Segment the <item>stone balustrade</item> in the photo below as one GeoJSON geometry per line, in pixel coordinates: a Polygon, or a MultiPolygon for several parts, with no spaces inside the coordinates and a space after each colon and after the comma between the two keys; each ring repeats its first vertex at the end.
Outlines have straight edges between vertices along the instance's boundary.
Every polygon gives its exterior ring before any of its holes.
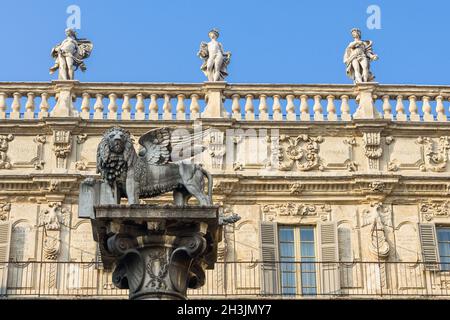
{"type": "Polygon", "coordinates": [[[354,118],[381,118],[398,121],[447,121],[450,98],[450,86],[384,85],[373,83],[357,85],[319,84],[228,84],[224,82],[196,84],[152,83],[80,83],[76,81],[54,81],[50,83],[38,82],[10,82],[0,83],[0,119],[33,119],[51,116],[56,117],[76,116],[87,119],[134,120],[193,120],[200,117],[207,118],[232,118],[237,120],[282,121],[348,121],[354,118]]]}

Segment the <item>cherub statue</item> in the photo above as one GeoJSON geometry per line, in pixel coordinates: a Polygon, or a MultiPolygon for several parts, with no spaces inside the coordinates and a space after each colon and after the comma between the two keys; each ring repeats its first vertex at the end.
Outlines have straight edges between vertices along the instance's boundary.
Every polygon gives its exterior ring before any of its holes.
{"type": "Polygon", "coordinates": [[[196,54],[204,61],[201,67],[201,69],[208,79],[208,80],[213,82],[218,81],[223,81],[228,74],[227,67],[230,62],[231,52],[224,52],[223,48],[221,43],[217,41],[220,32],[216,29],[212,29],[208,34],[211,41],[207,43],[205,42],[201,42],[199,52],[196,54]]]}
{"type": "Polygon", "coordinates": [[[74,73],[79,67],[83,72],[87,69],[83,60],[89,57],[93,48],[92,42],[86,39],[78,39],[75,30],[68,28],[66,31],[67,38],[56,46],[52,48],[51,54],[55,61],[55,65],[50,68],[50,74],[52,74],[59,69],[58,80],[74,80],[74,73]]]}
{"type": "Polygon", "coordinates": [[[369,82],[373,81],[375,77],[370,70],[370,61],[378,60],[378,56],[372,52],[372,41],[361,40],[361,33],[360,29],[355,28],[351,30],[352,37],[355,39],[347,46],[344,56],[344,62],[346,65],[346,71],[349,78],[353,79],[354,83],[369,82]]]}

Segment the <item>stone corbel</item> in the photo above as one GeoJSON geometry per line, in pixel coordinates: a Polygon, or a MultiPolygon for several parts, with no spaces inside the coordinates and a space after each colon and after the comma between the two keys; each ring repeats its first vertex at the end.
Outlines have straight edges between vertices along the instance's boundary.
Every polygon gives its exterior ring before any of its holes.
{"type": "Polygon", "coordinates": [[[66,168],[67,163],[67,159],[71,152],[72,148],[72,140],[71,131],[57,130],[53,134],[53,141],[54,145],[53,149],[56,157],[56,164],[57,168],[66,168]]]}
{"type": "Polygon", "coordinates": [[[381,145],[381,132],[372,131],[370,132],[363,132],[363,141],[364,153],[368,160],[368,166],[369,170],[379,170],[379,160],[383,153],[383,149],[381,145]]]}

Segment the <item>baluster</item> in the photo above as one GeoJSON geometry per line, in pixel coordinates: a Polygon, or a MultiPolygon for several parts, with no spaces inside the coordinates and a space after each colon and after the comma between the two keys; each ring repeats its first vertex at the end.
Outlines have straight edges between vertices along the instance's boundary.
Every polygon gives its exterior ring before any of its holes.
{"type": "Polygon", "coordinates": [[[420,116],[418,113],[418,107],[416,101],[416,96],[412,95],[413,96],[409,96],[409,103],[410,117],[410,121],[420,121],[420,116]]]}
{"type": "Polygon", "coordinates": [[[335,103],[334,104],[335,96],[331,95],[328,95],[327,98],[327,119],[330,121],[337,121],[337,117],[335,103]]]}
{"type": "Polygon", "coordinates": [[[389,119],[390,121],[393,117],[392,116],[392,107],[390,103],[390,99],[389,95],[385,95],[381,98],[383,99],[383,103],[382,107],[384,115],[384,119],[389,119]]]}
{"type": "Polygon", "coordinates": [[[103,111],[104,107],[103,102],[103,95],[98,93],[97,95],[96,93],[96,101],[94,105],[94,119],[103,119],[103,111]]]}
{"type": "Polygon", "coordinates": [[[344,121],[350,121],[351,119],[349,102],[349,96],[347,95],[343,95],[339,98],[341,99],[341,120],[344,121]]]}
{"type": "Polygon", "coordinates": [[[246,102],[244,108],[245,111],[244,118],[248,120],[253,120],[255,119],[253,101],[253,95],[249,94],[247,95],[246,96],[246,102]]]}
{"type": "Polygon", "coordinates": [[[191,95],[190,114],[190,119],[193,120],[197,119],[200,115],[199,110],[200,112],[200,106],[198,102],[199,96],[198,94],[193,94],[191,95]]]}
{"type": "Polygon", "coordinates": [[[122,109],[121,118],[123,120],[130,120],[131,118],[131,107],[130,98],[130,94],[126,93],[122,95],[124,96],[123,97],[122,109]]]}
{"type": "Polygon", "coordinates": [[[437,121],[446,121],[447,119],[443,102],[443,97],[441,96],[437,96],[436,99],[436,107],[437,117],[437,121]]]}
{"type": "Polygon", "coordinates": [[[35,95],[35,94],[31,92],[27,94],[27,101],[25,107],[26,110],[24,114],[24,118],[27,119],[33,119],[34,117],[35,101],[34,103],[35,95]]]}
{"type": "Polygon", "coordinates": [[[397,95],[396,112],[396,120],[399,121],[406,121],[407,119],[405,112],[403,101],[403,97],[404,96],[400,95],[398,97],[397,95]]]}
{"type": "Polygon", "coordinates": [[[169,94],[165,94],[164,96],[163,113],[163,120],[172,120],[172,107],[170,99],[171,98],[169,94]]]}
{"type": "Polygon", "coordinates": [[[144,97],[142,93],[138,93],[136,96],[137,101],[136,102],[136,110],[135,119],[138,120],[144,120],[145,118],[145,108],[144,97]]]}
{"type": "Polygon", "coordinates": [[[151,98],[149,108],[149,119],[152,120],[158,120],[159,118],[158,112],[159,112],[158,108],[157,99],[158,98],[157,94],[151,94],[150,97],[151,98]]]}
{"type": "Polygon", "coordinates": [[[6,112],[7,108],[6,99],[6,93],[2,92],[0,94],[0,119],[6,119],[6,112]]]}
{"type": "Polygon", "coordinates": [[[281,96],[276,94],[276,95],[273,96],[273,108],[272,106],[273,112],[273,120],[282,120],[281,106],[280,101],[281,96]]]}
{"type": "Polygon", "coordinates": [[[49,111],[48,113],[49,108],[48,97],[48,93],[44,92],[41,95],[41,102],[39,108],[40,110],[38,116],[39,118],[48,117],[49,115],[49,111]]]}
{"type": "Polygon", "coordinates": [[[82,94],[81,114],[81,117],[84,119],[89,119],[90,117],[90,97],[89,93],[86,93],[86,92],[82,94]]]}
{"type": "Polygon", "coordinates": [[[13,94],[14,99],[13,97],[12,107],[11,105],[12,111],[10,117],[12,119],[18,119],[20,118],[20,114],[21,104],[20,105],[21,94],[17,92],[13,94]]]}
{"type": "Polygon", "coordinates": [[[179,120],[184,120],[186,119],[185,106],[185,95],[183,94],[178,94],[177,96],[176,115],[176,119],[179,120]]]}
{"type": "Polygon", "coordinates": [[[432,109],[430,103],[430,97],[426,96],[423,96],[422,98],[423,104],[423,108],[422,106],[423,112],[423,120],[426,121],[434,121],[434,118],[432,114],[431,113],[432,109]]]}
{"type": "Polygon", "coordinates": [[[308,96],[306,95],[301,95],[300,98],[301,101],[300,106],[300,120],[305,121],[310,121],[311,117],[310,117],[308,101],[308,96]]]}
{"type": "Polygon", "coordinates": [[[114,93],[110,93],[109,95],[108,114],[108,119],[114,120],[117,119],[117,112],[118,108],[117,101],[117,95],[114,93]]]}
{"type": "Polygon", "coordinates": [[[269,118],[267,107],[267,103],[266,99],[267,97],[265,94],[261,94],[259,98],[260,99],[259,108],[258,106],[259,112],[259,119],[262,120],[268,120],[269,118]]]}
{"type": "Polygon", "coordinates": [[[321,103],[321,96],[319,95],[315,95],[314,98],[314,103],[313,107],[314,115],[314,120],[317,121],[322,121],[323,119],[323,113],[322,115],[323,109],[321,103]]]}
{"type": "Polygon", "coordinates": [[[286,120],[290,121],[294,121],[296,120],[296,116],[295,109],[294,100],[295,96],[290,94],[286,96],[287,103],[286,106],[286,120]]]}
{"type": "Polygon", "coordinates": [[[239,102],[240,96],[237,94],[233,94],[232,97],[232,118],[237,119],[241,119],[241,108],[239,102]]]}

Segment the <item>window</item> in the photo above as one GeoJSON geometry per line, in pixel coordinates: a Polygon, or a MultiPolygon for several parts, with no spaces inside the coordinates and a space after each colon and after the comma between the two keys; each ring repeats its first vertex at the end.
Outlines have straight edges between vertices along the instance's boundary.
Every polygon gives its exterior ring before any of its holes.
{"type": "Polygon", "coordinates": [[[279,237],[281,282],[281,286],[282,294],[287,295],[294,295],[300,293],[304,295],[313,295],[317,294],[315,256],[315,242],[314,227],[310,226],[291,227],[283,226],[279,228],[279,237]]]}
{"type": "Polygon", "coordinates": [[[448,271],[450,271],[450,227],[437,227],[436,229],[437,233],[437,237],[439,253],[441,265],[441,270],[448,271]]]}

